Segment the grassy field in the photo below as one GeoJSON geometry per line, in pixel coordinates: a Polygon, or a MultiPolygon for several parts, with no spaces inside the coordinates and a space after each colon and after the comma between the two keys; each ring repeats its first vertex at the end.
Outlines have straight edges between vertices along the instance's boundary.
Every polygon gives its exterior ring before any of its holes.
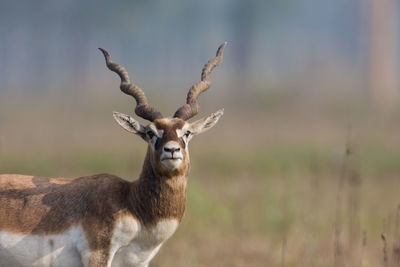
{"type": "MultiPolygon", "coordinates": [[[[362,98],[315,99],[304,96],[293,97],[288,94],[269,93],[256,95],[243,99],[230,99],[204,100],[202,116],[225,106],[225,115],[216,127],[191,142],[192,170],[189,178],[187,210],[182,223],[173,237],[164,245],[150,266],[393,266],[400,266],[400,140],[400,112],[384,113],[371,110],[362,98]],[[380,237],[384,232],[386,242],[380,237]]],[[[0,173],[18,173],[57,177],[76,177],[94,173],[109,172],[133,181],[139,174],[146,147],[140,139],[129,135],[115,124],[110,113],[114,110],[133,114],[133,102],[98,96],[84,99],[62,98],[62,104],[56,96],[46,97],[10,97],[0,99],[0,173]]],[[[172,105],[164,109],[173,109],[172,105]]]]}

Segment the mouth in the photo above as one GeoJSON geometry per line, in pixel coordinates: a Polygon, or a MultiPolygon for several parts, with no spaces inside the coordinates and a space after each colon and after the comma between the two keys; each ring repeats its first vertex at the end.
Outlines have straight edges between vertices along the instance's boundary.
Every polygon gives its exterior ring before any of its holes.
{"type": "Polygon", "coordinates": [[[182,160],[182,158],[180,157],[167,157],[160,160],[162,161],[169,160],[174,161],[178,160],[182,160]]]}
{"type": "Polygon", "coordinates": [[[165,166],[168,169],[173,170],[179,168],[183,161],[183,157],[165,157],[161,159],[161,164],[165,166]]]}

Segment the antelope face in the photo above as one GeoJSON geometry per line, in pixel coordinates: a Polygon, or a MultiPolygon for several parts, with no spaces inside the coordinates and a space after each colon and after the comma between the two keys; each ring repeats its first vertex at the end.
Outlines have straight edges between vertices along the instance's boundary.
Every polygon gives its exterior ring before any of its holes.
{"type": "Polygon", "coordinates": [[[138,122],[128,115],[117,112],[112,113],[119,125],[129,132],[138,135],[148,143],[151,160],[153,167],[157,172],[166,174],[177,171],[182,172],[187,171],[189,164],[189,156],[188,145],[192,137],[205,131],[213,127],[218,121],[223,114],[223,110],[220,110],[207,117],[191,123],[179,118],[164,118],[156,119],[147,126],[143,126],[138,122]]]}
{"type": "Polygon", "coordinates": [[[162,119],[158,119],[151,123],[146,128],[145,126],[146,132],[145,140],[148,142],[154,164],[158,170],[175,170],[180,168],[183,162],[188,163],[188,152],[187,147],[190,136],[189,124],[178,118],[171,119],[163,118],[162,119]]]}
{"type": "Polygon", "coordinates": [[[217,50],[216,57],[208,61],[202,70],[201,81],[193,85],[190,89],[187,95],[186,103],[177,110],[171,119],[163,117],[161,113],[149,105],[143,90],[136,85],[132,84],[125,68],[118,64],[112,62],[110,55],[106,50],[99,48],[105,57],[107,67],[112,71],[118,74],[121,79],[120,88],[122,92],[135,98],[137,105],[134,112],[139,116],[151,122],[148,126],[143,126],[131,117],[122,113],[114,112],[114,117],[119,124],[127,131],[141,136],[149,145],[148,151],[153,170],[154,170],[164,175],[177,174],[176,172],[187,172],[189,167],[189,159],[188,144],[192,137],[209,129],[215,125],[223,113],[222,109],[204,118],[192,123],[186,121],[199,113],[199,105],[197,99],[200,94],[205,91],[211,86],[210,75],[211,71],[221,63],[224,49],[227,43],[225,41],[217,50]]]}

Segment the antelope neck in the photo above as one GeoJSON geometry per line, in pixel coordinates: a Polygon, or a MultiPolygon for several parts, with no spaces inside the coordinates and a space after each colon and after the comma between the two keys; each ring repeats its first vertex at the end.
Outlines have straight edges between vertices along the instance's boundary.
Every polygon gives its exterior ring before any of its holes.
{"type": "Polygon", "coordinates": [[[184,214],[186,203],[186,198],[187,172],[182,174],[180,173],[168,177],[158,174],[150,163],[150,154],[148,150],[140,177],[137,181],[132,182],[131,187],[129,201],[131,212],[146,226],[151,226],[162,220],[169,219],[175,219],[180,222],[184,214]]]}

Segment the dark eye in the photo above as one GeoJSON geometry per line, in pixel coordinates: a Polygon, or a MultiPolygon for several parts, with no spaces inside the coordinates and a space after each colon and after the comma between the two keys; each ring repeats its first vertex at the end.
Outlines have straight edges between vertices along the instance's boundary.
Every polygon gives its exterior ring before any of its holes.
{"type": "Polygon", "coordinates": [[[152,139],[155,135],[153,131],[147,131],[147,134],[150,139],[152,139]]]}
{"type": "Polygon", "coordinates": [[[191,133],[190,131],[186,131],[184,135],[184,136],[189,137],[191,133]]]}

